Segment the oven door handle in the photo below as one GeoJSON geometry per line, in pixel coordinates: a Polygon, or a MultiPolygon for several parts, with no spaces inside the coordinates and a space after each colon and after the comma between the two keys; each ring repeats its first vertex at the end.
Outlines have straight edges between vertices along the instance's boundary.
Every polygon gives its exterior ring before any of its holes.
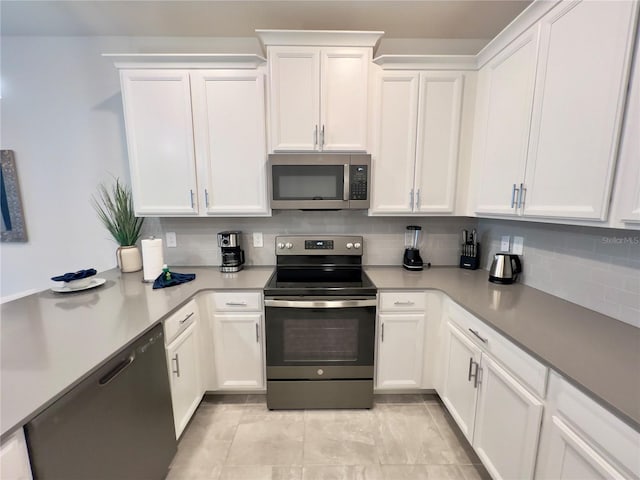
{"type": "Polygon", "coordinates": [[[266,307],[302,308],[340,308],[363,307],[377,306],[377,300],[375,299],[357,300],[331,300],[327,301],[321,300],[287,300],[265,299],[264,303],[266,307]]]}

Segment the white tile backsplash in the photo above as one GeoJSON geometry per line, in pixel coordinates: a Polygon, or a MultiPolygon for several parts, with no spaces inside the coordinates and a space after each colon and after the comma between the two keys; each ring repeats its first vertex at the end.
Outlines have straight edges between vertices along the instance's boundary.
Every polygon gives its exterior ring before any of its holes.
{"type": "Polygon", "coordinates": [[[499,249],[500,236],[505,235],[524,236],[523,273],[521,282],[630,324],[640,327],[640,233],[631,231],[571,226],[526,222],[479,219],[478,225],[481,241],[489,254],[483,256],[484,268],[488,269],[494,255],[499,249]]]}
{"type": "Polygon", "coordinates": [[[239,230],[243,232],[242,243],[248,265],[275,265],[275,236],[287,234],[354,234],[363,236],[365,246],[363,262],[367,265],[401,265],[404,246],[404,233],[407,225],[416,224],[423,227],[421,254],[424,260],[434,265],[459,265],[460,229],[477,227],[480,235],[483,268],[488,269],[495,252],[499,251],[500,236],[505,235],[524,237],[523,272],[520,282],[633,325],[640,327],[640,233],[620,230],[570,226],[518,221],[477,219],[462,217],[368,217],[364,211],[274,211],[272,217],[242,218],[147,218],[145,225],[145,235],[163,236],[166,231],[175,231],[177,235],[177,248],[165,248],[165,261],[170,265],[219,265],[220,257],[216,233],[225,230],[239,230]],[[252,238],[253,232],[263,232],[263,248],[254,248],[252,238]]]}

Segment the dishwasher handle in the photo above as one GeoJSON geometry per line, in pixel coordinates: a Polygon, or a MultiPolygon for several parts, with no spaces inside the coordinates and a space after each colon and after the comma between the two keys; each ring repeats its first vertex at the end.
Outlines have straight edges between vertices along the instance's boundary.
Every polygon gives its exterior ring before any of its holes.
{"type": "Polygon", "coordinates": [[[115,367],[102,377],[100,378],[99,382],[98,382],[100,386],[105,386],[115,379],[119,375],[128,367],[134,362],[135,358],[135,354],[133,351],[129,356],[115,366],[115,367]]]}

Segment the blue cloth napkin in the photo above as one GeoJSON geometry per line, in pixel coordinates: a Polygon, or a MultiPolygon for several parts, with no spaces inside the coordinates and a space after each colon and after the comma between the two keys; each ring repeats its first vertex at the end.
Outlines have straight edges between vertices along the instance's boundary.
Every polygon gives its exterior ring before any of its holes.
{"type": "Polygon", "coordinates": [[[68,282],[85,278],[95,275],[97,272],[95,269],[91,268],[92,269],[80,270],[76,272],[66,273],[62,275],[51,277],[51,280],[56,281],[61,281],[68,282]]]}
{"type": "Polygon", "coordinates": [[[153,285],[153,289],[156,289],[174,286],[194,280],[196,278],[196,274],[185,274],[173,272],[163,272],[156,278],[153,285]]]}

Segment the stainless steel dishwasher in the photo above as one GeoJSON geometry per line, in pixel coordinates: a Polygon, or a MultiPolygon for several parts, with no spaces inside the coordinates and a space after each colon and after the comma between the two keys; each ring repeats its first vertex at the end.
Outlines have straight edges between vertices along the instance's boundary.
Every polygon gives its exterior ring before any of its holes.
{"type": "Polygon", "coordinates": [[[163,338],[163,328],[159,325],[122,350],[103,366],[26,425],[27,440],[34,479],[82,480],[149,479],[159,480],[165,478],[170,463],[177,449],[163,338]]]}

